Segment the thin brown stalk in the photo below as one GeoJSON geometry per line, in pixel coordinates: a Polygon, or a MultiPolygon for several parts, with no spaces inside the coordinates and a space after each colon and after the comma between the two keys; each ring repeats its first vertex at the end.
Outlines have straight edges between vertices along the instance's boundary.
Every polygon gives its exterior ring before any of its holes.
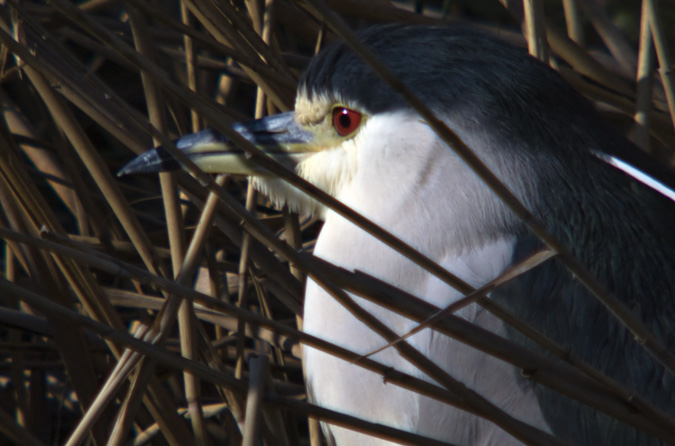
{"type": "Polygon", "coordinates": [[[568,36],[577,44],[583,47],[584,43],[583,25],[578,0],[563,0],[564,9],[568,36]]]}
{"type": "Polygon", "coordinates": [[[265,388],[265,379],[268,369],[268,357],[263,355],[262,356],[252,357],[249,361],[249,369],[250,369],[248,393],[246,403],[245,427],[244,429],[242,446],[256,446],[260,443],[262,427],[262,404],[265,388]]]}
{"type": "Polygon", "coordinates": [[[546,40],[545,22],[542,3],[538,0],[523,0],[524,12],[524,19],[525,33],[527,38],[529,51],[531,55],[540,60],[547,62],[549,58],[548,53],[548,46],[546,40]]]}
{"type": "Polygon", "coordinates": [[[654,45],[659,62],[659,71],[666,94],[667,101],[671,118],[675,128],[675,81],[673,80],[672,63],[667,42],[659,16],[657,4],[654,0],[645,0],[645,5],[644,14],[646,15],[651,28],[654,45]]]}
{"type": "Polygon", "coordinates": [[[636,100],[636,104],[634,116],[635,125],[632,140],[645,151],[649,151],[650,146],[649,142],[651,118],[652,93],[653,83],[653,72],[655,64],[652,32],[647,12],[647,2],[643,1],[642,7],[644,12],[641,15],[639,52],[636,80],[637,84],[636,100]]]}

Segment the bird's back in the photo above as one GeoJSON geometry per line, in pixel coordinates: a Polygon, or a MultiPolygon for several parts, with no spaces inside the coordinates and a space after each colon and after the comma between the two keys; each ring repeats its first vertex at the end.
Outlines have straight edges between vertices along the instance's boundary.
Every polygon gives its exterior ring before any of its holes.
{"type": "MultiPolygon", "coordinates": [[[[556,193],[547,195],[538,214],[549,230],[567,246],[573,254],[609,292],[630,309],[667,348],[675,344],[675,230],[675,206],[673,202],[615,169],[596,159],[588,158],[587,170],[571,184],[560,183],[551,186],[556,193]]],[[[675,418],[675,379],[595,297],[557,260],[553,260],[498,290],[493,297],[529,325],[554,340],[574,357],[589,364],[624,386],[628,393],[643,397],[675,418]]],[[[656,445],[662,442],[567,398],[543,386],[537,386],[537,393],[546,418],[554,433],[574,444],[593,445],[656,445]]],[[[523,235],[516,246],[515,260],[525,257],[542,244],[530,235],[523,235]]],[[[511,336],[538,350],[544,351],[512,329],[511,336]]]]}

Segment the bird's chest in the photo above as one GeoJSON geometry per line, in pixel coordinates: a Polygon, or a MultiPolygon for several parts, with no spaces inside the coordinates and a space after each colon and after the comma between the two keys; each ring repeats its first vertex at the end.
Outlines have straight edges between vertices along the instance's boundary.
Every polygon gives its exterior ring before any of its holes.
{"type": "MultiPolygon", "coordinates": [[[[335,214],[328,216],[314,252],[319,257],[351,271],[359,271],[373,276],[440,307],[445,307],[461,297],[460,293],[369,234],[335,214]]],[[[309,333],[362,354],[369,353],[383,346],[385,341],[361,322],[316,283],[309,280],[306,291],[304,329],[309,333]]],[[[507,266],[512,254],[513,239],[504,239],[458,256],[452,249],[437,246],[430,252],[424,253],[467,282],[475,286],[480,286],[497,276],[507,266]]],[[[396,314],[365,299],[353,296],[357,303],[398,334],[404,334],[416,325],[413,321],[396,314]]],[[[392,348],[380,353],[376,359],[416,375],[416,369],[398,356],[392,348]]],[[[411,343],[424,354],[429,354],[432,347],[431,330],[426,330],[409,339],[411,343]]],[[[461,310],[460,315],[472,321],[476,318],[477,311],[474,305],[461,310]]],[[[419,228],[412,232],[403,222],[398,226],[387,228],[394,233],[420,233],[419,228]]],[[[403,240],[415,246],[415,240],[403,240]]],[[[438,244],[446,242],[439,239],[438,244]]]]}
{"type": "MultiPolygon", "coordinates": [[[[494,429],[477,427],[483,422],[461,411],[388,383],[380,376],[355,365],[310,348],[304,348],[304,361],[309,391],[315,403],[328,408],[399,428],[447,440],[459,440],[473,444],[492,444],[488,442],[476,442],[482,435],[492,438],[494,429]],[[473,429],[462,429],[469,423],[475,424],[473,429]],[[472,437],[466,437],[466,432],[472,432],[472,437]]],[[[460,297],[459,293],[388,247],[346,221],[329,217],[314,251],[317,256],[351,270],[359,270],[386,281],[440,307],[444,307],[460,297]]],[[[486,391],[497,399],[509,399],[519,391],[516,385],[488,378],[491,372],[503,376],[510,372],[508,366],[452,339],[426,329],[406,340],[415,348],[457,379],[472,387],[485,387],[485,382],[490,383],[486,391]]],[[[305,300],[304,331],[360,354],[368,354],[386,345],[386,341],[357,319],[314,281],[308,281],[305,300]]],[[[498,275],[511,260],[513,240],[503,239],[462,255],[443,255],[434,259],[472,285],[480,286],[498,275]]],[[[401,336],[414,327],[415,323],[361,298],[353,297],[356,302],[401,336]]],[[[394,348],[389,348],[371,357],[404,373],[430,380],[418,368],[401,357],[394,348]]],[[[460,316],[502,335],[504,326],[489,314],[471,306],[464,309],[460,316]]],[[[331,427],[331,431],[340,444],[354,444],[378,446],[390,445],[340,428],[331,427]]],[[[511,444],[499,436],[498,444],[511,444]]],[[[527,403],[533,406],[531,394],[527,403]]]]}
{"type": "MultiPolygon", "coordinates": [[[[350,271],[360,271],[392,284],[416,296],[424,296],[428,287],[430,278],[426,272],[386,245],[340,217],[329,215],[327,219],[315,248],[314,254],[321,258],[350,271]]],[[[306,290],[305,313],[305,329],[328,340],[351,348],[360,353],[366,353],[373,349],[382,345],[381,338],[359,322],[338,302],[314,282],[309,282],[306,290]]],[[[367,310],[390,328],[400,333],[411,326],[411,322],[362,298],[354,297],[358,304],[367,310]]],[[[442,291],[446,298],[454,294],[453,290],[448,288],[442,291]]]]}

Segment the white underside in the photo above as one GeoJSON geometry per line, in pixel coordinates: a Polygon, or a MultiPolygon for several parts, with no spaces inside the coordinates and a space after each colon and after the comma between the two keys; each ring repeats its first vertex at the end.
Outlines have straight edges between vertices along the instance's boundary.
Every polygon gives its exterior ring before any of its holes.
{"type": "MultiPolygon", "coordinates": [[[[381,376],[311,348],[304,348],[304,362],[308,380],[317,403],[322,406],[379,423],[462,445],[517,445],[521,443],[488,421],[385,382],[381,376]]],[[[531,388],[514,367],[454,340],[427,329],[408,340],[413,346],[467,386],[477,391],[498,406],[507,410],[517,408],[517,418],[548,431],[531,388]]],[[[337,217],[329,215],[320,240],[316,248],[316,254],[339,265],[345,265],[377,275],[381,267],[388,273],[398,270],[418,269],[400,256],[391,255],[391,250],[337,217]],[[396,265],[381,262],[385,259],[397,258],[396,265]]],[[[305,306],[305,331],[350,349],[360,354],[367,354],[387,343],[354,317],[315,283],[308,282],[305,306]]],[[[489,245],[473,253],[439,259],[443,265],[477,287],[497,276],[511,258],[512,240],[504,240],[489,245]]],[[[457,292],[419,270],[420,280],[406,290],[424,298],[443,308],[459,297],[457,292]]],[[[354,299],[400,335],[415,326],[412,322],[359,298],[354,299]]],[[[329,427],[338,445],[384,446],[392,443],[338,427],[329,427]]],[[[487,312],[470,305],[460,313],[464,318],[498,334],[504,334],[503,323],[487,312]]],[[[399,356],[392,347],[376,355],[373,359],[420,378],[431,381],[414,366],[399,356]]]]}
{"type": "MultiPolygon", "coordinates": [[[[515,218],[460,159],[416,116],[404,111],[372,115],[355,137],[344,141],[339,147],[314,154],[298,165],[298,172],[305,178],[426,254],[472,285],[480,286],[499,275],[511,260],[514,239],[504,235],[515,218]]],[[[490,422],[385,382],[382,377],[311,348],[304,348],[304,364],[308,382],[316,404],[368,420],[458,444],[475,446],[520,444],[490,422]]],[[[441,307],[445,307],[459,297],[455,291],[341,217],[329,211],[314,252],[317,256],[348,269],[366,272],[441,307]]],[[[514,367],[426,329],[408,340],[411,344],[453,376],[517,418],[548,431],[531,388],[514,367]]],[[[367,328],[310,280],[306,289],[304,331],[362,354],[370,353],[387,343],[367,328]]],[[[462,136],[469,145],[485,151],[484,160],[526,204],[536,175],[528,169],[527,162],[506,164],[492,150],[493,141],[474,139],[484,137],[478,133],[462,136]]],[[[415,326],[412,322],[356,297],[361,305],[399,334],[404,334],[415,326]]],[[[337,427],[329,427],[339,446],[384,446],[390,443],[337,427]]],[[[461,312],[462,317],[499,334],[505,333],[502,323],[486,312],[471,306],[461,312]]],[[[373,358],[406,373],[428,379],[390,347],[373,358]]],[[[302,209],[309,205],[288,187],[282,192],[271,182],[265,189],[274,192],[278,200],[302,209]]]]}

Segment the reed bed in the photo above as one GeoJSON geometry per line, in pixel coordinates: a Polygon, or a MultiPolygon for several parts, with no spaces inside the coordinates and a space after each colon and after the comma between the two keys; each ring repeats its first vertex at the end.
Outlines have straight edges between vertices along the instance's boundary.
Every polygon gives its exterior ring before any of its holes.
{"type": "MultiPolygon", "coordinates": [[[[406,444],[443,444],[308,404],[301,365],[302,344],[318,347],[383,375],[383,379],[481,414],[483,409],[459,397],[451,383],[430,384],[301,332],[303,289],[307,275],[326,284],[337,298],[348,300],[347,292],[369,297],[419,321],[427,320],[437,309],[371,277],[334,267],[310,255],[322,222],[273,207],[242,178],[206,175],[195,171],[118,178],[115,173],[138,153],[209,126],[227,132],[234,122],[292,109],[298,75],[317,50],[371,24],[393,22],[441,25],[461,21],[491,30],[549,62],[645,150],[667,165],[673,166],[675,95],[672,72],[675,7],[663,1],[502,1],[208,0],[153,1],[149,0],[30,1],[6,0],[0,4],[3,118],[0,122],[0,236],[4,250],[0,288],[0,443],[22,445],[141,444],[166,445],[322,445],[318,419],[358,429],[406,444]]],[[[560,367],[526,350],[485,337],[454,317],[435,319],[433,327],[528,370],[542,370],[533,378],[625,421],[666,438],[673,423],[551,344],[550,348],[574,367],[560,367]],[[635,413],[625,410],[628,401],[643,408],[635,413]]],[[[308,191],[429,269],[445,274],[404,244],[311,187],[308,191]]],[[[672,365],[670,346],[654,346],[657,355],[672,365]]],[[[488,307],[484,292],[464,288],[464,292],[488,307]]],[[[298,178],[272,165],[271,171],[297,184],[298,178]]]]}

